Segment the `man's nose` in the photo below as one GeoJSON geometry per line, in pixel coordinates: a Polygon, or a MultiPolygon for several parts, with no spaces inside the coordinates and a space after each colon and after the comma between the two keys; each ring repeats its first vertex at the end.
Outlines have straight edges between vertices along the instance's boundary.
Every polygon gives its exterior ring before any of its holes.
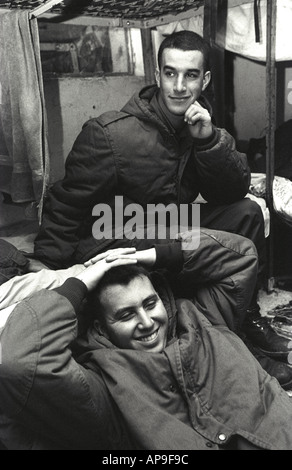
{"type": "Polygon", "coordinates": [[[153,326],[154,322],[154,321],[147,311],[144,310],[144,309],[141,309],[140,313],[139,311],[139,320],[138,327],[144,329],[149,329],[153,326]]]}
{"type": "Polygon", "coordinates": [[[174,87],[176,92],[182,92],[186,90],[185,78],[184,77],[179,75],[176,80],[175,83],[174,87]]]}

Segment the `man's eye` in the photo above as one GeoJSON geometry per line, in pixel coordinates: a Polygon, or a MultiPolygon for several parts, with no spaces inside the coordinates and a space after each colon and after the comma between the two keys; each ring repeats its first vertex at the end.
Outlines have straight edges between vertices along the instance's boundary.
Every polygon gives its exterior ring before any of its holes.
{"type": "Polygon", "coordinates": [[[122,321],[126,321],[130,319],[131,319],[134,314],[133,312],[129,311],[130,312],[125,312],[120,316],[120,320],[122,321]]]}
{"type": "Polygon", "coordinates": [[[174,72],[170,71],[166,71],[165,74],[167,77],[173,77],[174,76],[174,72]]]}
{"type": "Polygon", "coordinates": [[[155,308],[155,307],[157,303],[157,301],[155,300],[148,302],[146,306],[146,308],[150,310],[154,308],[155,308]]]}
{"type": "Polygon", "coordinates": [[[187,73],[187,78],[195,79],[198,78],[198,75],[194,73],[189,73],[188,75],[187,73]]]}

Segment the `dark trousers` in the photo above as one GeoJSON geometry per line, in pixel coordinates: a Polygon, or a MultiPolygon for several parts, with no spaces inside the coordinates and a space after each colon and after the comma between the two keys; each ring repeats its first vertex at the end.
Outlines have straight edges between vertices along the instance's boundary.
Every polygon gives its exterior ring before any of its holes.
{"type": "MultiPolygon", "coordinates": [[[[257,250],[259,261],[258,281],[256,291],[255,289],[253,304],[256,300],[258,289],[263,281],[266,253],[266,246],[264,232],[264,221],[262,211],[259,205],[248,198],[246,198],[232,204],[218,206],[207,203],[200,204],[200,226],[206,228],[228,232],[244,236],[253,242],[257,250]]],[[[122,239],[94,240],[92,236],[89,239],[81,240],[78,248],[75,254],[75,263],[82,263],[100,252],[119,247],[135,246],[137,249],[142,250],[150,248],[154,244],[161,244],[166,242],[166,239],[158,239],[155,235],[153,238],[145,237],[141,239],[135,238],[131,240],[126,237],[122,239]]]]}
{"type": "Polygon", "coordinates": [[[259,205],[255,202],[247,198],[229,205],[217,206],[209,204],[201,204],[201,226],[212,229],[225,231],[241,235],[251,240],[256,247],[258,255],[258,262],[259,266],[258,273],[258,279],[257,290],[262,283],[263,283],[265,270],[266,258],[266,245],[264,223],[262,211],[259,205]]]}
{"type": "MultiPolygon", "coordinates": [[[[265,232],[263,214],[259,204],[247,198],[246,198],[232,204],[217,206],[207,203],[200,204],[200,226],[206,228],[223,231],[240,235],[245,237],[253,242],[257,250],[258,256],[258,279],[257,286],[254,297],[255,300],[258,290],[264,281],[264,277],[266,260],[266,247],[265,232]]],[[[150,248],[152,240],[136,240],[135,245],[140,249],[150,248]]],[[[159,240],[158,243],[163,243],[165,240],[159,240]]]]}

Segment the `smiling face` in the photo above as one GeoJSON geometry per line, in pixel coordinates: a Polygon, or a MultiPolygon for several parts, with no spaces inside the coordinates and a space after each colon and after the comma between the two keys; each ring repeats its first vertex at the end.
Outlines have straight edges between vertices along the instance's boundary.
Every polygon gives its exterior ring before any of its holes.
{"type": "Polygon", "coordinates": [[[190,105],[196,101],[209,84],[211,77],[210,71],[204,72],[204,60],[202,52],[195,50],[190,50],[184,51],[179,49],[165,48],[162,55],[160,69],[156,71],[156,80],[164,103],[170,112],[176,115],[184,115],[190,105]]]}
{"type": "Polygon", "coordinates": [[[102,332],[113,344],[122,349],[131,349],[149,352],[162,352],[166,345],[167,338],[168,318],[165,308],[161,300],[149,279],[143,275],[135,278],[126,286],[117,285],[117,284],[107,286],[101,291],[99,300],[102,310],[103,319],[102,332]]]}

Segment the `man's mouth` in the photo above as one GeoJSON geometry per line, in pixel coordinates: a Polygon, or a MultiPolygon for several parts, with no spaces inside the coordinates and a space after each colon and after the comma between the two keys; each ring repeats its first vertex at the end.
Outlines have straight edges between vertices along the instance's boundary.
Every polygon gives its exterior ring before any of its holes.
{"type": "Polygon", "coordinates": [[[139,338],[138,341],[145,342],[150,342],[155,341],[158,335],[159,329],[159,327],[156,331],[149,335],[142,337],[139,338]]]}
{"type": "Polygon", "coordinates": [[[180,102],[181,101],[186,101],[190,99],[190,97],[188,96],[183,96],[177,97],[171,96],[171,98],[170,96],[171,100],[180,102]]]}

